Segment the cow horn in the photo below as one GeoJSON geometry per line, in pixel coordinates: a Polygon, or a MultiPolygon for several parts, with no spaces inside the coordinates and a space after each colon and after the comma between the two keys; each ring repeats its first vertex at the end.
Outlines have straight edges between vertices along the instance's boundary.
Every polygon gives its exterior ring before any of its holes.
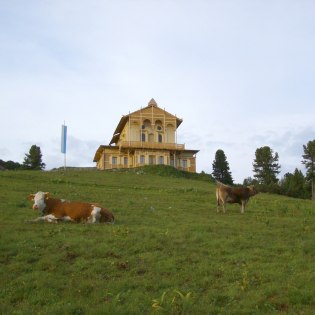
{"type": "Polygon", "coordinates": [[[30,194],[27,198],[28,200],[33,201],[35,197],[35,194],[30,194]]]}

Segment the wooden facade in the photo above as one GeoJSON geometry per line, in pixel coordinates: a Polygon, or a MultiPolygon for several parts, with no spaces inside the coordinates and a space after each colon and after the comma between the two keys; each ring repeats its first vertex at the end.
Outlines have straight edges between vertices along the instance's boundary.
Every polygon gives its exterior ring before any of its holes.
{"type": "Polygon", "coordinates": [[[174,166],[175,168],[191,172],[196,172],[196,155],[199,150],[186,150],[184,144],[177,144],[177,129],[182,122],[182,120],[160,108],[153,98],[146,107],[122,117],[114,133],[109,145],[101,145],[97,150],[94,157],[94,162],[96,162],[97,168],[102,170],[118,168],[132,168],[147,165],[161,164],[174,166]]]}

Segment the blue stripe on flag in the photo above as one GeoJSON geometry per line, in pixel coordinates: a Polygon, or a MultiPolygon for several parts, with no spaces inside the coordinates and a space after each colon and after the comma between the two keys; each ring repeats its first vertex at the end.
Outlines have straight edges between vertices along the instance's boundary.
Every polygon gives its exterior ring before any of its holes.
{"type": "Polygon", "coordinates": [[[63,125],[62,124],[61,139],[61,153],[66,153],[66,149],[67,135],[67,126],[63,125]]]}

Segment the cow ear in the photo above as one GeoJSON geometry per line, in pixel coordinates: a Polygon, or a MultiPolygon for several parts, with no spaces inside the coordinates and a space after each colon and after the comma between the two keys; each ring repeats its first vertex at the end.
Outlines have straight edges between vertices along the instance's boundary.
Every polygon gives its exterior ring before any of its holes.
{"type": "Polygon", "coordinates": [[[33,201],[35,197],[35,194],[31,194],[26,198],[30,201],[33,201]]]}
{"type": "Polygon", "coordinates": [[[45,192],[44,194],[45,198],[46,199],[50,197],[50,193],[49,192],[45,192]]]}

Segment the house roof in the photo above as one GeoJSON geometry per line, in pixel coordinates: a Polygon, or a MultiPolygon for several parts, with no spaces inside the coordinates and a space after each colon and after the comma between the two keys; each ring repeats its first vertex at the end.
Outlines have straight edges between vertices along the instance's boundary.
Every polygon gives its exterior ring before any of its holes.
{"type": "Polygon", "coordinates": [[[182,122],[183,120],[158,107],[158,106],[155,100],[152,98],[146,107],[136,111],[128,114],[129,115],[123,115],[118,124],[116,128],[112,138],[109,144],[110,145],[117,142],[119,138],[120,134],[128,121],[130,116],[135,114],[139,112],[139,113],[143,110],[153,107],[158,108],[166,114],[175,118],[176,118],[176,130],[182,122]]]}
{"type": "MultiPolygon", "coordinates": [[[[94,157],[93,162],[98,162],[104,150],[104,149],[108,148],[107,149],[115,150],[115,149],[119,150],[119,147],[117,146],[104,145],[100,145],[96,152],[94,157]]],[[[195,150],[187,149],[189,150],[176,149],[172,149],[179,152],[184,152],[189,153],[196,154],[200,151],[199,150],[195,150]]]]}
{"type": "Polygon", "coordinates": [[[104,145],[100,145],[96,152],[94,157],[93,162],[97,162],[99,160],[102,153],[102,151],[107,147],[104,145]]]}

